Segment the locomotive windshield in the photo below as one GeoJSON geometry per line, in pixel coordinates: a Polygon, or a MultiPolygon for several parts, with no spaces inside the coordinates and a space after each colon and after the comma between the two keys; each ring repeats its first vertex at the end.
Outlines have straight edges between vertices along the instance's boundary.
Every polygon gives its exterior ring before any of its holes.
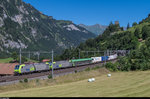
{"type": "Polygon", "coordinates": [[[15,69],[19,69],[19,65],[17,65],[16,64],[15,69]]]}

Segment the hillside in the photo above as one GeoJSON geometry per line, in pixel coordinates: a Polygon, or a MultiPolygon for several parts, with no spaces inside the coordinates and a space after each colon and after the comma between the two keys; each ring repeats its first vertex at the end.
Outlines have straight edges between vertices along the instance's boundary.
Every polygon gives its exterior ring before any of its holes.
{"type": "MultiPolygon", "coordinates": [[[[73,57],[78,58],[79,49],[82,50],[91,51],[101,50],[99,51],[112,50],[130,50],[130,54],[125,57],[121,57],[120,60],[116,65],[109,66],[107,66],[111,68],[109,69],[125,71],[134,70],[146,70],[150,69],[150,58],[149,60],[150,54],[150,13],[147,18],[142,20],[139,24],[138,24],[134,22],[132,26],[133,27],[131,27],[124,31],[122,26],[121,28],[119,24],[118,25],[111,23],[110,24],[106,29],[103,34],[93,39],[89,39],[84,43],[82,43],[77,47],[73,49],[68,49],[63,53],[61,57],[65,59],[70,56],[68,56],[70,52],[75,52],[69,57],[71,58],[73,57]]],[[[80,57],[83,58],[83,57],[87,57],[85,53],[82,53],[80,57]]],[[[93,55],[93,53],[89,54],[88,53],[89,57],[93,55]]]]}
{"type": "Polygon", "coordinates": [[[105,30],[107,27],[108,26],[100,25],[101,24],[89,25],[79,24],[79,26],[80,26],[95,34],[98,35],[102,34],[105,30]]]}
{"type": "MultiPolygon", "coordinates": [[[[71,49],[71,48],[64,51],[64,52],[61,56],[61,58],[65,59],[67,58],[71,58],[73,57],[78,58],[79,56],[78,57],[79,50],[84,51],[95,51],[99,50],[102,51],[108,49],[113,49],[112,47],[116,48],[115,47],[113,44],[114,44],[119,47],[116,42],[119,37],[120,36],[113,36],[117,33],[115,32],[121,32],[123,31],[123,27],[119,27],[121,26],[118,24],[117,25],[112,23],[110,23],[110,24],[106,29],[103,34],[100,35],[93,39],[89,39],[85,41],[87,42],[83,43],[81,43],[78,47],[74,48],[71,49]],[[115,37],[115,39],[113,38],[111,37],[115,37]],[[74,52],[71,54],[69,53],[74,52]]],[[[80,57],[83,58],[88,57],[86,56],[87,54],[85,53],[80,53],[80,57]]],[[[88,56],[89,57],[93,57],[93,53],[89,53],[88,56]]],[[[97,52],[96,54],[98,54],[97,52]]]]}
{"type": "Polygon", "coordinates": [[[20,46],[24,51],[28,50],[33,51],[43,50],[44,51],[51,51],[53,48],[57,54],[62,52],[62,50],[70,47],[71,46],[76,46],[83,42],[89,38],[92,38],[96,36],[94,34],[79,26],[70,21],[61,20],[57,20],[50,16],[45,15],[41,12],[37,10],[31,5],[26,3],[21,0],[0,0],[0,53],[1,51],[0,57],[9,56],[10,53],[14,51],[19,51],[20,46]]]}

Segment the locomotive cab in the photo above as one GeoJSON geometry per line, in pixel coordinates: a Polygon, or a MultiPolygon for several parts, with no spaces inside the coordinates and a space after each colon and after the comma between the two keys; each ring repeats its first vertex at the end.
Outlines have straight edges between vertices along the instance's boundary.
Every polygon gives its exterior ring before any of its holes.
{"type": "Polygon", "coordinates": [[[15,74],[21,74],[23,72],[21,70],[24,68],[22,67],[26,65],[24,64],[20,65],[16,65],[14,71],[15,74]]]}
{"type": "Polygon", "coordinates": [[[18,74],[19,73],[19,69],[20,65],[16,65],[14,69],[15,74],[18,74]]]}

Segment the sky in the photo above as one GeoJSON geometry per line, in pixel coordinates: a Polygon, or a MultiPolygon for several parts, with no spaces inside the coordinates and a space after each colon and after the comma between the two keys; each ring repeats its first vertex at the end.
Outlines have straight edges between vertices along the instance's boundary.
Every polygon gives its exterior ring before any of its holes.
{"type": "Polygon", "coordinates": [[[120,25],[121,26],[126,27],[128,23],[132,26],[132,23],[135,22],[139,23],[142,19],[146,18],[150,12],[150,0],[23,0],[24,2],[29,3],[38,10],[42,12],[44,14],[49,16],[53,16],[54,19],[61,20],[69,20],[76,24],[95,25],[93,24],[109,25],[110,22],[113,21],[111,22],[119,21],[120,25]]]}

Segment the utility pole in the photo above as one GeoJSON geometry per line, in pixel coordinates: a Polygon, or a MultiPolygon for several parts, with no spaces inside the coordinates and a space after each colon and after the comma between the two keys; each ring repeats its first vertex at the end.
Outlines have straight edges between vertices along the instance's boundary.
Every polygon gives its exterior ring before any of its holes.
{"type": "Polygon", "coordinates": [[[30,50],[29,52],[29,62],[30,60],[30,50]]]}
{"type": "Polygon", "coordinates": [[[106,57],[108,54],[108,50],[106,50],[106,57]]]}
{"type": "Polygon", "coordinates": [[[52,80],[54,78],[53,75],[53,49],[52,52],[52,80]]]}
{"type": "Polygon", "coordinates": [[[80,48],[79,50],[79,60],[80,58],[80,48]]]}
{"type": "Polygon", "coordinates": [[[105,55],[105,66],[106,64],[106,50],[105,53],[104,57],[105,55]]]}
{"type": "Polygon", "coordinates": [[[105,59],[105,50],[104,52],[104,61],[105,59]]]}
{"type": "Polygon", "coordinates": [[[87,58],[88,56],[88,50],[87,52],[87,58]]]}
{"type": "Polygon", "coordinates": [[[39,61],[39,57],[40,53],[38,51],[37,53],[38,57],[38,61],[39,61]]]}
{"type": "Polygon", "coordinates": [[[110,56],[111,54],[111,49],[110,51],[110,56]]]}
{"type": "Polygon", "coordinates": [[[21,46],[20,48],[20,66],[21,64],[21,46]]]}

